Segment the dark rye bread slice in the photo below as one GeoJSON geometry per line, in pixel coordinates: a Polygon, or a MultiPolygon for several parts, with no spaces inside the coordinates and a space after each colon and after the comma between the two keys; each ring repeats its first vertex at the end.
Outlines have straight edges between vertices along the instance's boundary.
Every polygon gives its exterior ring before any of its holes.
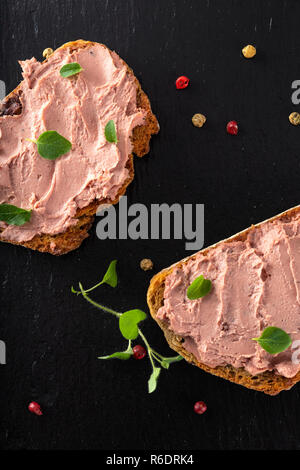
{"type": "MultiPolygon", "coordinates": [[[[247,372],[244,368],[235,368],[231,365],[221,366],[214,368],[210,367],[205,364],[198,361],[194,355],[186,351],[183,345],[183,339],[168,328],[168,324],[158,319],[157,314],[159,308],[163,306],[164,300],[164,290],[166,277],[172,272],[175,267],[179,267],[197,255],[197,253],[161,271],[152,278],[147,295],[147,300],[151,315],[161,328],[170,347],[185,358],[189,362],[205,371],[251,389],[263,392],[269,395],[275,395],[284,390],[288,390],[300,380],[300,371],[293,378],[287,378],[269,371],[253,376],[247,372]]],[[[227,243],[231,241],[243,241],[249,232],[255,229],[267,221],[280,220],[287,222],[291,220],[295,215],[300,213],[300,206],[296,206],[268,220],[256,225],[253,225],[247,229],[219,243],[227,243]]],[[[203,255],[219,244],[215,244],[200,251],[203,255]]]]}
{"type": "MultiPolygon", "coordinates": [[[[48,252],[55,255],[60,255],[65,254],[79,247],[84,239],[88,236],[88,232],[94,220],[94,216],[99,205],[107,203],[114,204],[118,203],[119,199],[126,191],[127,186],[130,184],[134,177],[134,173],[133,154],[128,156],[127,167],[129,171],[129,175],[113,201],[107,199],[95,200],[91,202],[88,206],[78,210],[76,214],[78,221],[76,225],[67,229],[65,232],[56,235],[46,234],[36,235],[33,239],[27,242],[18,243],[3,239],[0,232],[0,241],[11,243],[43,252],[48,252]]],[[[137,106],[144,109],[147,113],[144,125],[135,127],[131,137],[133,148],[133,153],[140,157],[148,153],[151,136],[158,133],[159,127],[156,117],[152,112],[150,103],[148,97],[143,91],[139,82],[135,76],[131,68],[123,61],[128,70],[128,73],[134,76],[136,87],[137,106]]],[[[22,110],[22,106],[19,97],[22,92],[20,83],[17,88],[10,93],[3,101],[0,110],[0,115],[8,115],[21,114],[22,110]]],[[[82,48],[87,48],[96,44],[95,42],[80,40],[69,42],[61,46],[58,50],[62,48],[69,48],[73,51],[82,48]]],[[[105,45],[105,47],[111,52],[105,45]]]]}

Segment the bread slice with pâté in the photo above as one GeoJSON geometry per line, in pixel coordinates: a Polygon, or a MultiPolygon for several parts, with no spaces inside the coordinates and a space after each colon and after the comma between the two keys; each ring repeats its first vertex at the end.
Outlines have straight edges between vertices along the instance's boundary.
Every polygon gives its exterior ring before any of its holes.
{"type": "Polygon", "coordinates": [[[87,236],[99,204],[116,204],[134,177],[133,153],[141,157],[149,152],[150,137],[158,132],[159,126],[148,99],[134,73],[120,57],[102,44],[81,40],[65,43],[41,63],[33,59],[22,62],[24,80],[4,99],[0,108],[0,204],[10,204],[32,212],[30,221],[19,227],[0,222],[0,240],[56,255],[64,254],[78,248],[87,236]],[[35,142],[41,133],[49,130],[56,131],[71,142],[72,150],[54,161],[45,160],[38,154],[35,142]],[[106,142],[104,135],[105,126],[110,119],[115,122],[118,144],[106,142]],[[78,62],[82,69],[78,74],[65,78],[60,75],[62,65],[78,62]]]}
{"type": "Polygon", "coordinates": [[[205,371],[251,389],[274,395],[283,390],[288,390],[300,380],[300,369],[297,347],[300,335],[300,207],[299,205],[205,249],[161,271],[152,278],[148,291],[147,299],[151,315],[161,328],[170,347],[180,354],[190,363],[205,371]],[[268,354],[253,337],[257,338],[267,326],[274,326],[283,330],[291,336],[292,344],[287,350],[278,354],[268,354]],[[187,288],[196,277],[202,275],[211,281],[212,291],[198,300],[189,300],[186,294],[187,288]]]}

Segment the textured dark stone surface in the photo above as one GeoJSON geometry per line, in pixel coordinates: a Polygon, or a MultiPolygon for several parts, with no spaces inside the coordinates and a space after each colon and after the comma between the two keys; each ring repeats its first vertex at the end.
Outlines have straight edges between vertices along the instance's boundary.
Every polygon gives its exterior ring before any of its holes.
{"type": "MultiPolygon", "coordinates": [[[[205,203],[205,246],[218,241],[246,227],[299,203],[300,159],[300,129],[289,125],[288,114],[299,107],[291,104],[291,82],[300,78],[299,2],[293,1],[150,0],[47,0],[0,0],[0,79],[6,82],[8,92],[17,85],[21,77],[17,60],[34,56],[41,59],[42,49],[80,38],[102,42],[118,52],[133,69],[148,94],[161,125],[161,134],[153,139],[150,156],[136,162],[136,178],[128,192],[129,202],[140,202],[149,206],[152,202],[205,203]],[[258,53],[256,59],[247,61],[241,57],[240,49],[248,43],[257,45],[258,53]],[[197,112],[205,114],[208,120],[202,130],[193,128],[190,117],[197,112]],[[190,88],[177,92],[173,80],[183,74],[191,78],[190,88]],[[238,137],[227,136],[226,122],[235,118],[241,126],[238,137]]],[[[98,281],[111,258],[119,259],[120,282],[117,291],[105,286],[94,296],[121,311],[135,307],[146,309],[145,295],[151,273],[140,271],[139,260],[150,256],[158,270],[185,256],[184,241],[98,241],[94,226],[89,237],[78,251],[59,258],[4,244],[0,246],[0,294],[1,298],[0,337],[7,344],[7,365],[0,367],[0,445],[6,449],[219,449],[299,449],[300,426],[299,387],[273,398],[243,388],[206,374],[182,362],[161,373],[157,391],[149,397],[145,386],[151,368],[147,361],[99,362],[96,357],[124,346],[114,318],[96,310],[70,293],[70,286],[80,280],[86,286],[98,281]],[[42,419],[28,413],[27,405],[30,400],[39,401],[45,411],[42,419]],[[208,410],[202,417],[194,414],[193,405],[198,399],[207,402],[208,410]]],[[[165,353],[169,352],[162,335],[156,324],[150,320],[143,326],[152,344],[165,353]]]]}

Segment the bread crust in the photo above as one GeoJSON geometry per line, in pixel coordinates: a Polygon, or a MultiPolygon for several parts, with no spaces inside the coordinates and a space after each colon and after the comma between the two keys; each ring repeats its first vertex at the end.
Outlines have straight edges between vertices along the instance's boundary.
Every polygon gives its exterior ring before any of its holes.
{"type": "MultiPolygon", "coordinates": [[[[147,112],[143,126],[134,127],[131,139],[133,148],[133,152],[129,157],[127,165],[129,175],[113,201],[106,199],[94,200],[87,206],[77,211],[75,217],[78,221],[76,225],[70,227],[64,232],[56,235],[46,234],[35,235],[30,241],[24,242],[13,242],[0,237],[0,241],[23,246],[31,249],[50,253],[54,255],[60,255],[65,254],[79,247],[84,239],[88,237],[88,232],[92,225],[97,208],[101,204],[117,204],[119,200],[124,194],[128,186],[134,178],[134,174],[133,153],[139,157],[146,155],[149,151],[150,140],[152,135],[158,133],[159,129],[159,125],[155,115],[152,112],[150,102],[147,96],[142,89],[140,84],[130,67],[121,59],[126,66],[129,73],[134,76],[136,88],[137,106],[145,110],[147,112]]],[[[60,49],[69,48],[76,50],[95,45],[99,43],[79,39],[66,43],[54,51],[53,54],[60,49]]],[[[6,101],[14,96],[18,95],[21,83],[3,100],[6,101]]],[[[112,52],[107,46],[100,44],[105,48],[112,52]]]]}
{"type": "MultiPolygon", "coordinates": [[[[166,339],[170,347],[185,358],[188,362],[196,366],[205,371],[251,389],[263,392],[269,395],[276,395],[284,390],[288,390],[296,384],[300,379],[300,371],[293,378],[287,378],[269,371],[253,376],[243,368],[235,368],[231,365],[221,366],[214,368],[210,367],[203,363],[199,362],[194,355],[185,350],[182,344],[183,339],[168,328],[167,322],[162,321],[157,318],[158,309],[163,306],[165,282],[166,278],[175,268],[179,268],[185,263],[194,258],[198,253],[196,253],[188,257],[161,271],[152,278],[147,294],[147,300],[151,315],[163,331],[166,339]]],[[[220,243],[227,243],[231,241],[241,241],[245,240],[249,232],[257,228],[264,223],[279,220],[288,221],[295,215],[300,213],[300,205],[299,205],[265,221],[250,227],[243,231],[238,233],[227,239],[210,246],[200,251],[204,255],[220,243]]]]}

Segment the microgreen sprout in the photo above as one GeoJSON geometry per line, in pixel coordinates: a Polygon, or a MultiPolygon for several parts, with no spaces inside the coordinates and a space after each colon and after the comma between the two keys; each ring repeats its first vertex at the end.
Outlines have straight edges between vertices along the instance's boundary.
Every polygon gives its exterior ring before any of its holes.
{"type": "Polygon", "coordinates": [[[168,369],[170,365],[183,359],[180,355],[169,357],[165,357],[153,349],[146,338],[140,327],[140,323],[147,318],[146,313],[139,309],[130,310],[122,313],[101,304],[92,299],[88,294],[95,289],[105,283],[112,287],[116,287],[118,279],[116,269],[117,260],[113,260],[110,264],[102,280],[94,286],[88,289],[84,289],[81,283],[79,283],[79,290],[71,289],[72,293],[83,296],[85,300],[95,307],[118,318],[120,331],[123,337],[128,340],[128,345],[126,350],[120,352],[116,352],[106,356],[97,357],[100,359],[113,359],[128,360],[133,356],[132,341],[140,337],[145,345],[152,369],[152,373],[148,382],[148,392],[151,393],[156,390],[158,378],[161,372],[161,368],[168,369]]]}

